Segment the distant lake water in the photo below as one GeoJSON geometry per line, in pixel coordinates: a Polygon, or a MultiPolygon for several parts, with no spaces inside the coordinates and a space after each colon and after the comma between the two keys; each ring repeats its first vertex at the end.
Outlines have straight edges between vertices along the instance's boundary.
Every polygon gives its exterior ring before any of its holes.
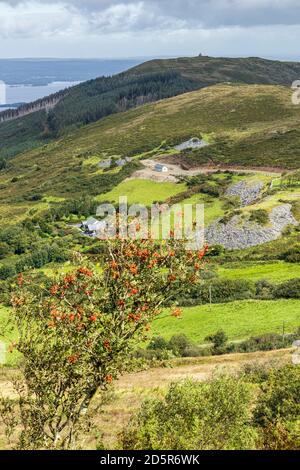
{"type": "Polygon", "coordinates": [[[81,82],[54,82],[47,85],[40,86],[20,85],[10,85],[6,86],[6,102],[10,104],[24,102],[28,103],[44,97],[80,83],[81,82]]]}
{"type": "MultiPolygon", "coordinates": [[[[84,81],[102,76],[109,76],[126,70],[142,62],[144,59],[0,59],[0,104],[26,103],[34,101],[84,81]],[[6,100],[3,99],[3,93],[1,89],[1,82],[6,83],[6,100]]],[[[4,110],[4,107],[0,107],[0,112],[4,110]]]]}

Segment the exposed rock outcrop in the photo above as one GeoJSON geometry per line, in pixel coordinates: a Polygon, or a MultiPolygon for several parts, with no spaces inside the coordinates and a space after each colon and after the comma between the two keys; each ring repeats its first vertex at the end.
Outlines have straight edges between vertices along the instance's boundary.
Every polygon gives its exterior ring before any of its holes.
{"type": "Polygon", "coordinates": [[[241,181],[229,187],[226,192],[226,197],[239,197],[241,202],[241,206],[246,206],[250,204],[259,198],[261,191],[263,188],[263,182],[259,181],[253,182],[249,184],[245,181],[241,181]]]}
{"type": "Polygon", "coordinates": [[[246,222],[243,221],[240,216],[234,216],[228,223],[224,224],[217,222],[214,223],[207,228],[205,232],[205,237],[209,245],[218,244],[222,245],[228,249],[244,249],[248,247],[259,245],[265,243],[278,239],[281,235],[283,230],[289,225],[298,225],[291,211],[292,207],[290,204],[284,204],[273,209],[270,215],[270,226],[262,226],[256,223],[246,222]]]}

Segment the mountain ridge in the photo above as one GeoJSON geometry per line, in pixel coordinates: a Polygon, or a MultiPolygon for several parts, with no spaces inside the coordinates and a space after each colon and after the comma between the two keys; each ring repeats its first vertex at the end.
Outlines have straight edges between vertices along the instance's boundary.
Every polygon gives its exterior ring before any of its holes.
{"type": "Polygon", "coordinates": [[[266,59],[259,57],[236,57],[238,58],[222,57],[199,56],[195,57],[183,57],[164,59],[154,59],[135,66],[128,70],[129,73],[146,73],[150,70],[154,72],[157,68],[161,71],[167,69],[180,71],[183,75],[199,79],[199,73],[201,73],[201,78],[205,77],[204,83],[213,84],[220,83],[221,77],[222,82],[229,81],[237,82],[241,79],[241,81],[250,84],[268,84],[291,85],[293,80],[300,78],[300,62],[284,61],[270,59],[266,59]],[[250,67],[256,67],[252,75],[250,67]],[[247,72],[243,77],[243,67],[247,72]],[[218,73],[223,75],[219,77],[218,73]],[[251,82],[246,80],[252,80],[251,82]]]}
{"type": "Polygon", "coordinates": [[[0,157],[9,158],[18,154],[25,150],[39,146],[60,136],[67,133],[75,127],[80,127],[98,120],[109,115],[124,111],[144,104],[220,83],[229,82],[233,83],[281,85],[287,86],[300,77],[300,63],[279,61],[257,58],[215,58],[202,56],[193,58],[155,59],[144,63],[112,77],[103,77],[85,82],[69,89],[48,114],[44,109],[38,109],[33,113],[10,122],[0,123],[0,157]]]}

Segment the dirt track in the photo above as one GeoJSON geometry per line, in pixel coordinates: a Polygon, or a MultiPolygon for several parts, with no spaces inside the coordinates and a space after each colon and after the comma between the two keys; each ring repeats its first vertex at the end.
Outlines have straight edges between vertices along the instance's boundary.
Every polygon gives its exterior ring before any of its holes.
{"type": "Polygon", "coordinates": [[[140,161],[144,166],[144,168],[133,173],[129,179],[145,179],[157,182],[177,182],[180,176],[194,176],[198,174],[204,174],[213,173],[217,171],[228,171],[250,173],[260,173],[269,176],[279,176],[283,170],[279,168],[259,167],[250,167],[248,168],[236,166],[233,167],[229,166],[204,166],[194,167],[190,169],[183,169],[179,163],[169,163],[170,159],[166,158],[161,161],[148,159],[140,161]],[[168,168],[168,173],[161,173],[154,170],[154,166],[159,163],[165,164],[168,168]]]}

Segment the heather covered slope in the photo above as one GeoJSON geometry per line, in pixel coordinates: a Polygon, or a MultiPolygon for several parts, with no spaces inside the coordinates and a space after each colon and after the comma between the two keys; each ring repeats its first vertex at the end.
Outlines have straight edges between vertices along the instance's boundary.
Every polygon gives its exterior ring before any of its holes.
{"type": "Polygon", "coordinates": [[[0,123],[0,157],[10,158],[28,149],[42,145],[73,129],[96,121],[106,116],[137,107],[143,104],[178,95],[190,91],[224,82],[251,84],[266,84],[290,86],[292,82],[300,77],[300,63],[272,61],[258,58],[226,58],[196,57],[162,60],[153,60],[133,68],[126,72],[112,77],[103,77],[83,83],[70,89],[62,95],[62,99],[48,112],[40,110],[12,121],[0,123]]]}

